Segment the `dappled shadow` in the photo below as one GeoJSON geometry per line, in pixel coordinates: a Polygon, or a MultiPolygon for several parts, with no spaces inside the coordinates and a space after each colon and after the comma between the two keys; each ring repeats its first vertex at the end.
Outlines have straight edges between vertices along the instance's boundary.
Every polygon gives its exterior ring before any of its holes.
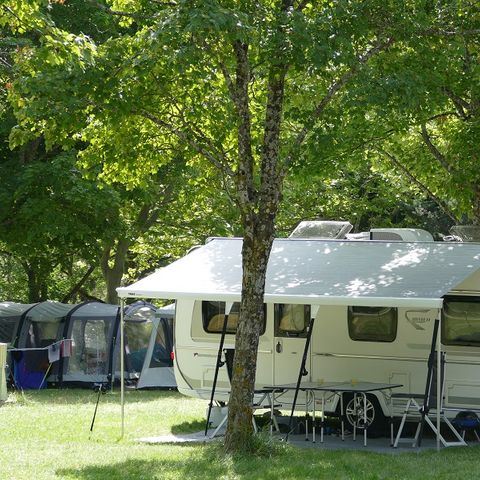
{"type": "Polygon", "coordinates": [[[59,477],[64,478],[83,480],[116,479],[131,480],[175,478],[204,479],[214,479],[223,478],[228,468],[220,462],[212,461],[218,457],[218,448],[197,447],[198,454],[191,451],[185,453],[188,457],[181,455],[175,459],[142,460],[134,459],[108,465],[91,465],[78,469],[59,469],[55,472],[59,477]]]}
{"type": "Polygon", "coordinates": [[[188,462],[189,466],[186,465],[184,461],[144,460],[128,460],[123,462],[107,465],[92,465],[77,469],[60,469],[55,472],[60,478],[67,478],[88,480],[111,479],[133,480],[152,479],[161,479],[166,477],[165,471],[173,469],[177,472],[178,478],[182,478],[182,470],[190,479],[201,478],[219,478],[222,474],[221,469],[215,469],[204,460],[199,462],[194,460],[188,462]],[[202,472],[195,472],[196,468],[204,463],[202,472]]]}
{"type": "Polygon", "coordinates": [[[245,455],[228,456],[223,453],[221,445],[209,444],[201,446],[151,446],[159,451],[156,459],[132,459],[105,465],[89,465],[79,468],[58,468],[55,473],[58,478],[74,480],[101,480],[105,479],[142,480],[179,479],[186,478],[190,480],[245,479],[277,480],[278,478],[287,479],[344,479],[369,480],[383,478],[414,478],[419,479],[458,478],[458,465],[468,461],[468,471],[475,468],[477,455],[472,455],[473,449],[447,449],[440,452],[445,461],[440,461],[436,451],[408,452],[398,455],[370,452],[360,449],[353,451],[336,451],[301,449],[285,446],[280,450],[274,448],[271,456],[245,455]]]}
{"type": "Polygon", "coordinates": [[[277,239],[273,245],[267,272],[266,296],[286,295],[318,297],[383,298],[393,297],[398,298],[438,298],[462,281],[480,267],[480,256],[477,250],[457,244],[454,249],[450,244],[439,242],[408,243],[404,242],[357,242],[313,240],[305,241],[277,239]]]}
{"type": "MultiPolygon", "coordinates": [[[[204,446],[179,446],[176,452],[170,453],[162,458],[162,446],[155,446],[159,452],[159,458],[154,460],[133,459],[107,465],[89,465],[79,469],[69,468],[56,469],[56,475],[61,478],[77,480],[121,479],[126,480],[150,480],[170,478],[187,478],[191,480],[204,480],[224,478],[236,478],[274,480],[279,479],[279,468],[283,478],[313,478],[304,475],[299,477],[299,463],[288,461],[285,455],[296,450],[287,448],[282,452],[268,458],[263,458],[250,455],[225,456],[220,445],[209,444],[204,446]]],[[[334,475],[335,469],[333,463],[323,461],[321,453],[319,458],[310,463],[316,469],[315,478],[319,478],[318,472],[334,475]]],[[[301,462],[301,458],[297,458],[297,462],[301,462]]]]}

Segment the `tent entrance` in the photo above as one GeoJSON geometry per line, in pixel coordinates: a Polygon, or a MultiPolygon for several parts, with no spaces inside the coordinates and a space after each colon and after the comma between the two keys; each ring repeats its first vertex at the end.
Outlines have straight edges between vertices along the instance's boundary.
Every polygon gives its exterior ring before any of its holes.
{"type": "Polygon", "coordinates": [[[149,342],[139,380],[138,379],[137,388],[153,388],[157,387],[174,388],[176,384],[173,367],[173,337],[174,311],[174,304],[157,311],[152,323],[152,331],[149,342]]]}

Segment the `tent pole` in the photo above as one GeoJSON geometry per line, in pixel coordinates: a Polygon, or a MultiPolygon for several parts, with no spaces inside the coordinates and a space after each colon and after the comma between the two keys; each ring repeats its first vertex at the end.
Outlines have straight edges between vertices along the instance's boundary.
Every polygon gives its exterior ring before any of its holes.
{"type": "Polygon", "coordinates": [[[436,441],[437,451],[441,450],[440,449],[440,435],[441,409],[442,403],[443,385],[441,385],[442,380],[441,369],[441,333],[442,313],[442,309],[439,309],[438,313],[439,325],[439,330],[437,336],[437,401],[436,422],[437,430],[436,441]]]}
{"type": "Polygon", "coordinates": [[[121,438],[125,437],[124,436],[124,408],[125,404],[124,391],[124,338],[124,311],[125,301],[123,297],[120,300],[120,368],[121,372],[120,377],[121,403],[121,438]]]}

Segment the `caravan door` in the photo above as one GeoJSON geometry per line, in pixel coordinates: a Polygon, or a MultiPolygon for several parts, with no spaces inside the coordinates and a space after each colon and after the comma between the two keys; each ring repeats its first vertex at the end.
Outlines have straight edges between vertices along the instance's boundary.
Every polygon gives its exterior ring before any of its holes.
{"type": "MultiPolygon", "coordinates": [[[[310,317],[310,305],[290,304],[274,304],[274,381],[275,385],[293,383],[297,381],[301,365],[307,335],[307,331],[310,317]]],[[[305,367],[309,371],[310,369],[310,354],[309,352],[305,367]]]]}

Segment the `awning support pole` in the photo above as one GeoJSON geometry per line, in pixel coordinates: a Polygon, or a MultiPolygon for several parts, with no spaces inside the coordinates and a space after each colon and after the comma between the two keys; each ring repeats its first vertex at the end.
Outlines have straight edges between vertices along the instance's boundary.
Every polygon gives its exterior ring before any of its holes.
{"type": "Polygon", "coordinates": [[[210,421],[211,410],[212,410],[218,376],[219,368],[225,364],[221,359],[226,332],[227,328],[228,318],[232,305],[232,303],[227,303],[225,306],[225,312],[220,341],[218,350],[213,382],[212,387],[211,394],[207,416],[205,427],[205,437],[207,434],[210,421]]]}
{"type": "Polygon", "coordinates": [[[441,358],[442,354],[441,349],[441,333],[442,311],[443,310],[439,309],[438,316],[438,325],[439,331],[437,334],[437,399],[437,405],[436,418],[437,432],[436,437],[437,451],[441,450],[440,449],[440,433],[441,411],[443,401],[442,397],[443,393],[443,387],[442,382],[444,378],[441,371],[442,366],[441,363],[441,358]]]}
{"type": "Polygon", "coordinates": [[[287,441],[292,429],[291,425],[294,414],[296,404],[302,378],[304,376],[308,375],[308,371],[305,368],[312,334],[314,325],[315,318],[317,314],[319,307],[318,305],[311,305],[311,312],[305,345],[300,368],[297,380],[292,407],[291,414],[289,419],[288,430],[284,441],[287,441]]]}
{"type": "Polygon", "coordinates": [[[125,437],[124,436],[124,409],[125,405],[124,390],[124,367],[125,369],[124,360],[124,313],[125,301],[123,297],[120,300],[120,368],[121,372],[120,379],[121,403],[121,438],[125,437]]]}
{"type": "Polygon", "coordinates": [[[427,369],[427,377],[426,381],[423,401],[423,405],[421,409],[421,415],[420,428],[418,438],[418,442],[417,444],[419,448],[421,445],[425,421],[425,418],[428,413],[430,400],[432,379],[433,377],[433,370],[435,358],[434,359],[437,343],[439,324],[439,319],[437,318],[434,322],[430,353],[428,358],[427,369]]]}

